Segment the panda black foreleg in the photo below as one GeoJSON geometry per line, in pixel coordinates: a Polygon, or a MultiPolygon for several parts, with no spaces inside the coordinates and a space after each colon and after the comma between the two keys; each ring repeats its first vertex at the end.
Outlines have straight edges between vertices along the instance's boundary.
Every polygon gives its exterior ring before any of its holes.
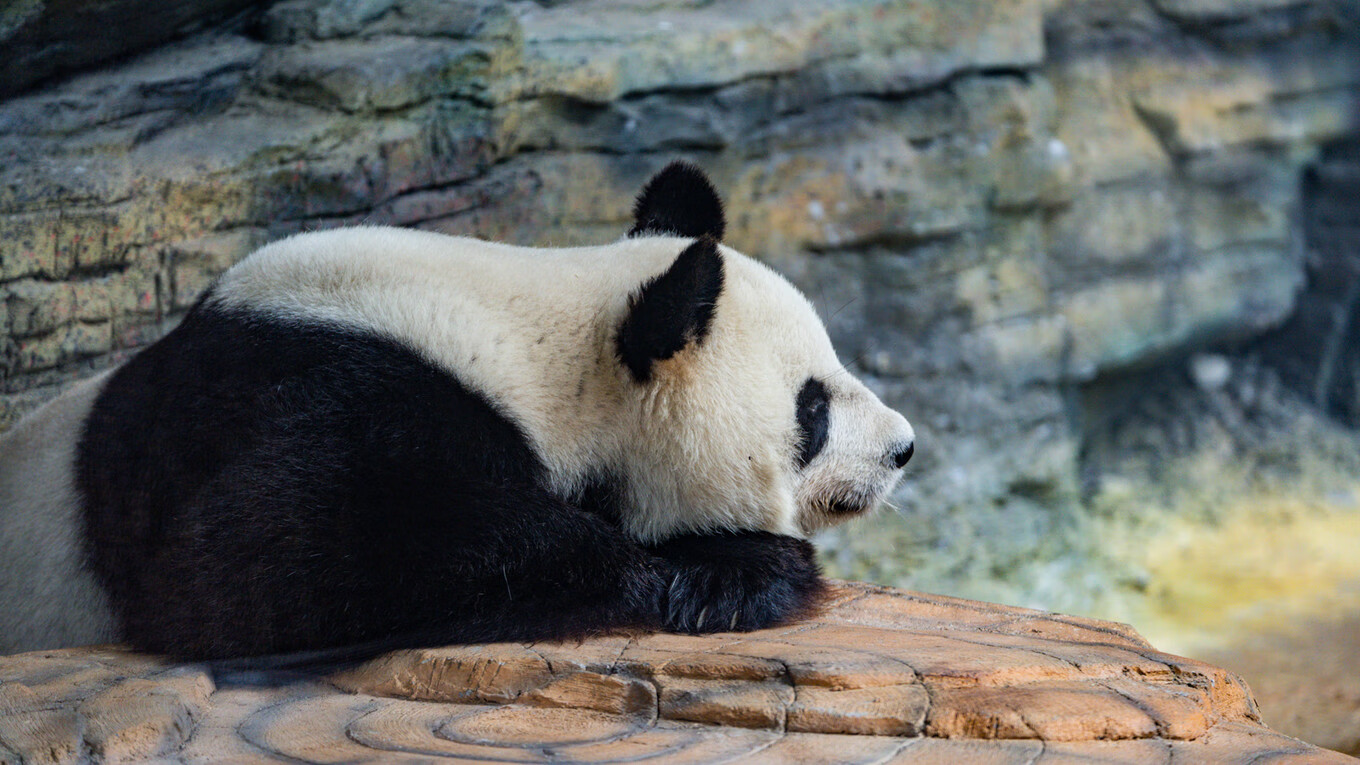
{"type": "MultiPolygon", "coordinates": [[[[457,529],[425,529],[424,540],[439,540],[426,552],[420,550],[431,542],[412,539],[394,546],[406,560],[420,560],[431,569],[418,578],[433,585],[423,596],[409,599],[407,618],[417,615],[427,642],[468,642],[575,639],[603,633],[637,629],[693,633],[754,630],[778,625],[812,614],[825,590],[814,547],[805,540],[759,531],[685,535],[654,546],[639,545],[606,519],[530,487],[519,487],[510,503],[503,488],[480,499],[476,521],[463,514],[457,529]],[[449,542],[475,539],[474,545],[449,542]]],[[[393,561],[379,567],[390,570],[399,566],[393,561]]]]}
{"type": "MultiPolygon", "coordinates": [[[[361,534],[350,522],[333,529],[318,516],[284,534],[261,497],[222,496],[218,510],[198,514],[201,534],[172,557],[178,560],[140,616],[129,623],[129,640],[142,648],[198,659],[353,646],[356,657],[408,646],[511,641],[563,640],[637,629],[693,633],[768,628],[809,614],[824,589],[812,546],[804,540],[757,531],[683,536],[653,547],[639,545],[614,524],[533,486],[509,486],[467,481],[443,507],[371,507],[361,534]],[[242,526],[266,533],[242,534],[242,526]]],[[[297,487],[283,487],[279,494],[299,494],[297,487]]]]}
{"type": "Polygon", "coordinates": [[[479,501],[475,520],[465,513],[455,526],[427,536],[431,542],[409,541],[403,554],[430,544],[420,594],[406,599],[412,612],[401,615],[438,642],[473,642],[577,639],[618,630],[661,628],[658,617],[667,568],[613,524],[544,492],[521,486],[516,492],[479,501]]]}
{"type": "MultiPolygon", "coordinates": [[[[562,501],[537,487],[468,482],[442,504],[415,505],[400,501],[308,515],[307,507],[324,507],[314,500],[294,504],[287,529],[280,526],[278,506],[259,496],[225,495],[197,515],[199,532],[172,551],[171,574],[158,580],[153,599],[134,603],[126,637],[139,648],[196,659],[250,656],[335,648],[353,659],[403,647],[471,643],[578,639],[621,630],[658,628],[667,566],[605,520],[562,501]]],[[[273,494],[312,497],[303,487],[284,486],[273,494]]]]}
{"type": "MultiPolygon", "coordinates": [[[[759,531],[685,535],[651,547],[639,545],[611,522],[535,488],[520,486],[509,492],[503,486],[480,497],[459,493],[482,512],[427,515],[424,532],[392,546],[405,561],[422,561],[420,594],[409,593],[400,620],[412,619],[404,627],[422,633],[425,643],[576,639],[594,634],[640,629],[695,633],[766,628],[807,616],[815,610],[825,589],[813,546],[805,540],[759,531]],[[451,526],[443,530],[429,525],[434,518],[447,518],[451,526]]],[[[376,569],[399,569],[395,561],[374,561],[376,569]]]]}
{"type": "Polygon", "coordinates": [[[548,498],[538,512],[524,518],[503,510],[495,516],[508,537],[484,530],[478,533],[482,570],[492,574],[468,589],[491,593],[498,605],[472,620],[466,608],[453,636],[460,642],[578,638],[594,633],[639,629],[692,633],[754,630],[784,624],[813,614],[826,591],[814,547],[806,540],[760,531],[684,535],[657,545],[639,546],[615,526],[590,513],[548,498]]]}
{"type": "Polygon", "coordinates": [[[648,549],[666,563],[667,585],[660,604],[660,621],[665,630],[692,633],[753,630],[782,624],[814,613],[826,588],[812,545],[805,540],[760,530],[681,536],[648,549]]]}

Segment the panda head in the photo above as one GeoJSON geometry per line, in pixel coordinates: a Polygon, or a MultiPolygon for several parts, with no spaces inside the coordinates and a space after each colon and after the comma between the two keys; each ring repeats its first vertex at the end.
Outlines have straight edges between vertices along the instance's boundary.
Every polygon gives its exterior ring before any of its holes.
{"type": "Polygon", "coordinates": [[[625,520],[637,537],[656,540],[677,532],[758,527],[778,533],[804,535],[872,510],[897,482],[914,450],[914,431],[905,418],[887,407],[839,362],[825,329],[808,300],[786,280],[762,264],[718,243],[725,225],[720,200],[701,170],[676,162],[651,179],[638,198],[630,238],[638,244],[678,253],[665,271],[643,283],[630,297],[614,343],[628,402],[622,441],[634,512],[625,520]]]}

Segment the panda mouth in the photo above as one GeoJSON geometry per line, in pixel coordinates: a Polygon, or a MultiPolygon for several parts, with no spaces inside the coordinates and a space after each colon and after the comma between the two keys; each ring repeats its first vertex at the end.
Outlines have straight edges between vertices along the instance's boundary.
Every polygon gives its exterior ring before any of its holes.
{"type": "Polygon", "coordinates": [[[858,487],[842,484],[829,491],[823,492],[807,501],[800,514],[800,525],[806,533],[812,533],[820,529],[835,525],[866,514],[877,506],[881,498],[881,494],[868,487],[858,487]]]}
{"type": "Polygon", "coordinates": [[[871,491],[858,490],[847,486],[829,496],[820,503],[822,511],[830,516],[843,517],[862,514],[874,507],[878,499],[878,493],[871,491]]]}
{"type": "Polygon", "coordinates": [[[862,500],[833,499],[825,505],[825,509],[828,514],[838,516],[845,516],[859,514],[868,510],[870,506],[869,502],[862,500]]]}

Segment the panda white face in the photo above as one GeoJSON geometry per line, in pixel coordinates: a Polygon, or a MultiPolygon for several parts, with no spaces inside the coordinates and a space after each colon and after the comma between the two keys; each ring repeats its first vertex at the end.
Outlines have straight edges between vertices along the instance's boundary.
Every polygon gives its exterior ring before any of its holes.
{"type": "MultiPolygon", "coordinates": [[[[905,418],[887,407],[839,362],[824,328],[810,303],[787,281],[763,265],[728,248],[721,248],[725,279],[705,338],[653,366],[651,378],[642,384],[643,404],[637,420],[644,430],[630,442],[641,446],[632,455],[644,461],[628,471],[645,487],[648,476],[673,475],[672,492],[657,486],[658,496],[637,496],[637,508],[696,507],[695,526],[759,527],[779,533],[805,535],[872,510],[897,482],[914,449],[914,432],[905,418]]],[[[635,530],[644,538],[668,536],[675,513],[641,513],[635,530]]]]}
{"type": "Polygon", "coordinates": [[[786,402],[782,442],[788,446],[782,464],[793,492],[794,525],[805,534],[874,509],[898,481],[914,450],[915,433],[905,417],[887,407],[838,360],[823,325],[809,302],[787,282],[769,272],[779,283],[760,286],[768,300],[747,310],[747,319],[781,362],[769,372],[782,386],[786,402]],[[774,331],[774,324],[782,325],[784,331],[774,331]]]}
{"type": "Polygon", "coordinates": [[[827,384],[815,377],[808,377],[797,399],[799,447],[796,463],[802,466],[796,504],[799,528],[806,534],[873,509],[895,485],[914,452],[915,433],[905,418],[885,406],[861,383],[842,370],[827,384]]]}
{"type": "Polygon", "coordinates": [[[659,238],[655,245],[685,252],[666,274],[643,286],[633,309],[657,302],[666,308],[650,320],[664,324],[664,315],[679,316],[674,341],[661,353],[630,360],[627,347],[621,352],[640,397],[633,431],[624,436],[633,491],[632,516],[625,521],[640,539],[661,539],[676,531],[721,528],[760,528],[778,533],[804,535],[871,510],[893,488],[914,450],[914,432],[905,418],[887,407],[839,362],[824,327],[810,303],[795,287],[764,265],[726,247],[704,244],[722,233],[721,209],[705,178],[692,168],[671,166],[646,187],[637,204],[635,234],[677,233],[706,239],[659,238]],[[690,256],[707,245],[713,252],[709,275],[690,256]],[[698,317],[687,314],[686,301],[694,303],[698,317]],[[686,211],[683,216],[665,215],[678,206],[686,211]],[[674,294],[655,296],[651,292],[674,288],[674,294]],[[709,212],[695,220],[694,207],[709,212]]]}

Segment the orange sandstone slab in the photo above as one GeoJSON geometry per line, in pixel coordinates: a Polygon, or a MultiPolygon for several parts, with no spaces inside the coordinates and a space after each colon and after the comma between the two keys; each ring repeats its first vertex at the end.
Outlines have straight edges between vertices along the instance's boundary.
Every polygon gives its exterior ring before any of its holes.
{"type": "Polygon", "coordinates": [[[812,620],[772,630],[708,635],[604,636],[578,643],[451,646],[396,652],[328,678],[235,675],[219,688],[207,670],[105,646],[0,657],[0,762],[359,762],[422,763],[449,757],[461,762],[856,763],[1166,763],[1355,762],[1265,728],[1245,684],[1221,668],[1157,651],[1126,625],[842,582],[827,609],[812,620]]]}

